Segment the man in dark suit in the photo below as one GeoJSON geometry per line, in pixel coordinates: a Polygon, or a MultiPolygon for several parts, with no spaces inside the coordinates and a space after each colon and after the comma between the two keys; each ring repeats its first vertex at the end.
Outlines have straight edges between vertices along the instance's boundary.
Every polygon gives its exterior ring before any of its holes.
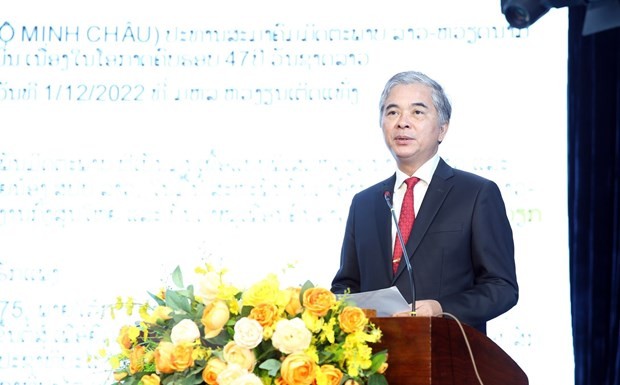
{"type": "Polygon", "coordinates": [[[380,120],[386,144],[396,161],[397,172],[389,178],[356,194],[351,204],[342,245],[340,267],[332,281],[332,291],[336,293],[369,291],[396,286],[410,304],[415,299],[415,316],[440,316],[448,312],[461,321],[486,333],[486,322],[506,312],[518,302],[518,289],[515,268],[513,235],[499,188],[494,182],[479,176],[452,168],[438,154],[438,148],[448,130],[451,113],[451,105],[443,89],[438,83],[420,72],[405,72],[394,75],[387,83],[380,100],[380,120]],[[394,214],[399,218],[402,199],[407,189],[404,180],[413,176],[420,180],[413,186],[413,208],[415,219],[411,232],[402,235],[407,238],[405,255],[409,255],[415,283],[413,293],[405,262],[393,255],[394,245],[399,241],[391,211],[386,199],[393,197],[394,214]]]}

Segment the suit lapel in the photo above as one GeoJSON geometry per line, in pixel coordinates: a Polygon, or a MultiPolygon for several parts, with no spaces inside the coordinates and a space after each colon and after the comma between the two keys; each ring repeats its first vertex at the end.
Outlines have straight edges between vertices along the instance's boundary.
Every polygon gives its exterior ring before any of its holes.
{"type": "MultiPolygon", "coordinates": [[[[452,187],[452,183],[449,180],[453,174],[453,170],[442,158],[440,161],[429,185],[423,201],[418,213],[415,219],[415,223],[406,246],[407,252],[412,263],[418,246],[424,237],[429,227],[452,187]]],[[[406,263],[401,263],[395,276],[394,281],[406,268],[406,263]]]]}

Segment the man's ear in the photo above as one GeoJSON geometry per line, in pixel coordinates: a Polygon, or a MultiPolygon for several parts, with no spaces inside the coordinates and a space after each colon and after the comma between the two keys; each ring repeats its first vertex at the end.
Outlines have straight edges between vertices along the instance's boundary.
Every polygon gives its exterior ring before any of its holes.
{"type": "Polygon", "coordinates": [[[444,139],[447,133],[449,126],[449,124],[448,123],[444,123],[444,124],[440,126],[439,131],[438,142],[441,143],[444,139]]]}

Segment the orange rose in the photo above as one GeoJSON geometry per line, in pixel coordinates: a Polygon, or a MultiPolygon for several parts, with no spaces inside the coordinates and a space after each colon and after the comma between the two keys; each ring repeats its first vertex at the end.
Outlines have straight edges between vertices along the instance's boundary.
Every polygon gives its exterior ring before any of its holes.
{"type": "Polygon", "coordinates": [[[170,342],[162,341],[154,351],[154,359],[157,371],[163,373],[173,373],[175,370],[173,355],[174,349],[174,345],[170,342]]]}
{"type": "Polygon", "coordinates": [[[132,375],[143,370],[144,366],[145,347],[138,344],[131,352],[129,358],[130,361],[129,366],[129,370],[132,375]]]}
{"type": "Polygon", "coordinates": [[[339,385],[343,377],[343,373],[337,368],[332,365],[321,365],[320,370],[321,376],[326,380],[322,383],[329,385],[339,385]]]}
{"type": "Polygon", "coordinates": [[[305,291],[303,295],[303,306],[309,313],[319,317],[325,316],[332,306],[334,306],[336,302],[336,296],[330,291],[324,288],[314,287],[316,288],[311,288],[305,291]]]}
{"type": "Polygon", "coordinates": [[[205,328],[204,332],[205,334],[204,338],[212,338],[217,336],[221,331],[230,318],[230,312],[227,305],[224,301],[219,300],[211,303],[205,307],[201,320],[201,322],[205,328]]]}
{"type": "Polygon", "coordinates": [[[301,287],[292,287],[286,289],[290,296],[289,301],[285,308],[286,311],[289,315],[294,316],[298,314],[303,310],[301,304],[300,297],[301,287]]]}
{"type": "Polygon", "coordinates": [[[159,344],[154,353],[154,358],[157,371],[163,373],[172,373],[176,371],[182,371],[194,365],[193,356],[193,348],[191,344],[184,343],[175,345],[170,342],[164,341],[159,344]]]}
{"type": "Polygon", "coordinates": [[[249,316],[247,317],[258,321],[261,326],[265,327],[272,326],[278,318],[278,308],[274,304],[262,303],[251,309],[249,316]]]}
{"type": "Polygon", "coordinates": [[[358,307],[352,306],[346,306],[339,315],[338,319],[341,329],[346,333],[351,333],[359,331],[362,331],[367,324],[368,323],[368,319],[364,313],[363,310],[358,307]]]}
{"type": "Polygon", "coordinates": [[[309,385],[313,383],[316,377],[317,367],[314,361],[307,355],[301,352],[289,354],[282,363],[281,370],[282,378],[287,385],[309,385]]]}
{"type": "Polygon", "coordinates": [[[202,377],[203,381],[209,385],[218,385],[217,378],[218,374],[222,372],[226,368],[227,364],[222,360],[213,356],[207,363],[202,373],[202,377]]]}
{"type": "Polygon", "coordinates": [[[141,378],[141,381],[143,385],[160,385],[160,377],[156,374],[152,374],[150,375],[146,375],[141,378]]]}

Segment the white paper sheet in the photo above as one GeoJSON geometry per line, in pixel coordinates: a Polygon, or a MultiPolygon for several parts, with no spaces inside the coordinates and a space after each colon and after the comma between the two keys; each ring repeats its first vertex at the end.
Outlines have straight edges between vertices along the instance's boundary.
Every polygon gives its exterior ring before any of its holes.
{"type": "Polygon", "coordinates": [[[339,297],[345,296],[359,307],[365,309],[369,309],[376,310],[378,317],[382,317],[391,316],[396,313],[411,310],[411,305],[407,303],[407,302],[399,291],[395,286],[387,288],[373,291],[340,295],[339,297]]]}

